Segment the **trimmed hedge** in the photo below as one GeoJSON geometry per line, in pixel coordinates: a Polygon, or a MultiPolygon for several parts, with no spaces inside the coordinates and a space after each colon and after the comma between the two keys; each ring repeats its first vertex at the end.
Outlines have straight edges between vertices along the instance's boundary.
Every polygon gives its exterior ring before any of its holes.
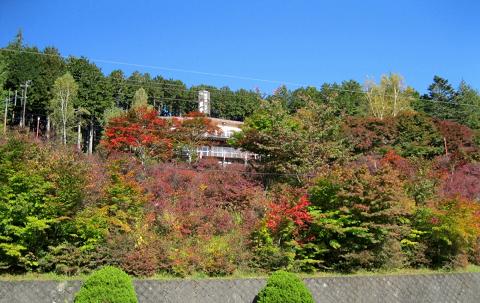
{"type": "Polygon", "coordinates": [[[311,293],[302,281],[294,274],[283,271],[277,271],[270,276],[265,287],[261,291],[258,295],[257,303],[276,303],[280,302],[285,303],[315,303],[311,293]]]}
{"type": "Polygon", "coordinates": [[[138,303],[131,277],[120,269],[111,266],[107,266],[91,274],[85,282],[78,293],[76,295],[74,303],[138,303]]]}

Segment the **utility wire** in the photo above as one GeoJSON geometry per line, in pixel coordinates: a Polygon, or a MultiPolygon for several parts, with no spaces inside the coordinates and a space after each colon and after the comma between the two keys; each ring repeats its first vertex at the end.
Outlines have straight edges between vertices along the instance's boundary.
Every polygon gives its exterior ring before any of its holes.
{"type": "MultiPolygon", "coordinates": [[[[457,107],[469,107],[480,108],[480,105],[470,104],[462,104],[445,101],[443,101],[436,99],[431,99],[411,97],[405,97],[412,101],[428,102],[433,103],[438,103],[445,104],[457,107]]],[[[178,100],[198,103],[198,100],[194,100],[178,98],[170,97],[152,96],[159,100],[165,99],[170,100],[178,100]]],[[[367,94],[367,92],[361,91],[348,90],[340,89],[329,89],[331,90],[343,92],[353,93],[365,95],[367,94]]],[[[119,84],[126,86],[124,87],[133,86],[147,88],[149,84],[143,85],[135,83],[130,84],[119,84]]],[[[187,88],[184,92],[191,92],[187,88]]],[[[389,97],[393,97],[393,95],[383,95],[389,97]]],[[[327,98],[325,94],[323,92],[324,98],[327,98]]],[[[322,93],[321,91],[318,92],[322,93]]]]}
{"type": "MultiPolygon", "coordinates": [[[[109,60],[89,58],[87,59],[91,61],[96,62],[128,66],[148,68],[162,70],[204,75],[216,77],[228,78],[244,80],[264,82],[269,83],[290,85],[299,87],[308,85],[298,83],[290,82],[286,82],[277,80],[273,80],[243,76],[227,74],[200,71],[184,69],[151,65],[140,64],[109,60]]],[[[22,50],[18,50],[5,48],[1,48],[2,51],[19,52],[30,53],[40,55],[54,56],[64,58],[68,58],[68,56],[64,56],[57,54],[48,54],[37,52],[22,50]]]]}
{"type": "MultiPolygon", "coordinates": [[[[193,71],[182,69],[169,68],[165,68],[165,70],[179,71],[196,73],[208,75],[214,75],[220,77],[235,78],[248,80],[282,84],[287,84],[302,87],[317,87],[312,85],[295,83],[283,81],[263,79],[258,78],[238,76],[232,75],[211,73],[205,72],[193,71]]],[[[470,104],[461,104],[450,102],[433,99],[418,98],[412,97],[406,97],[412,101],[424,101],[434,103],[440,103],[447,104],[453,106],[464,106],[469,107],[480,108],[480,105],[470,104]]],[[[49,54],[38,52],[22,50],[4,48],[0,48],[0,51],[27,53],[38,55],[50,56],[64,58],[68,60],[69,56],[64,56],[57,54],[49,54]]],[[[85,58],[85,59],[96,62],[103,62],[122,65],[127,65],[141,67],[152,68],[155,66],[149,65],[138,64],[107,60],[91,59],[85,58]]],[[[332,88],[328,88],[328,90],[333,91],[361,94],[367,95],[369,93],[365,91],[361,91],[342,89],[332,88]]],[[[156,83],[154,84],[161,86],[170,83],[156,83]]],[[[385,97],[393,97],[395,96],[386,94],[385,97]]],[[[183,87],[185,90],[185,86],[178,84],[179,87],[183,87]]],[[[172,83],[172,87],[177,85],[172,83]]],[[[216,90],[221,91],[221,89],[216,88],[216,90]]],[[[136,82],[142,82],[141,80],[136,82]]],[[[163,69],[159,67],[158,69],[163,69]]],[[[129,79],[125,79],[124,81],[129,79]]]]}

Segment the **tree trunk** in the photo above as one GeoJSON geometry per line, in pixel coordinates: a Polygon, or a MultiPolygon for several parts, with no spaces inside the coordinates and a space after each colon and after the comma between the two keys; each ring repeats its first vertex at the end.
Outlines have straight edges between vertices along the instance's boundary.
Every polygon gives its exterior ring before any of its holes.
{"type": "Polygon", "coordinates": [[[94,133],[93,128],[93,122],[92,120],[90,124],[89,139],[88,154],[92,154],[93,152],[93,137],[94,133]]]}
{"type": "Polygon", "coordinates": [[[79,121],[77,128],[77,148],[80,152],[81,148],[81,142],[82,140],[81,125],[79,121]]]}
{"type": "Polygon", "coordinates": [[[63,135],[62,133],[63,139],[63,144],[66,145],[67,143],[66,127],[66,121],[67,120],[63,119],[63,135]]]}
{"type": "Polygon", "coordinates": [[[47,123],[46,130],[46,134],[47,142],[50,138],[50,127],[51,129],[50,120],[50,116],[47,116],[47,123]]]}

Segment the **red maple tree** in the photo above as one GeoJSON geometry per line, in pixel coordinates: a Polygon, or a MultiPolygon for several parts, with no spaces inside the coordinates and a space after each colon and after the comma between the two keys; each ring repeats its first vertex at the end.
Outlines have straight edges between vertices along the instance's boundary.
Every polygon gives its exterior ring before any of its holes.
{"type": "Polygon", "coordinates": [[[101,143],[107,150],[112,151],[114,150],[119,151],[134,152],[143,162],[147,157],[157,159],[164,160],[168,159],[172,156],[173,142],[170,132],[171,127],[170,122],[159,117],[156,110],[146,107],[139,107],[128,111],[119,116],[114,118],[109,121],[105,129],[104,137],[101,143]]]}

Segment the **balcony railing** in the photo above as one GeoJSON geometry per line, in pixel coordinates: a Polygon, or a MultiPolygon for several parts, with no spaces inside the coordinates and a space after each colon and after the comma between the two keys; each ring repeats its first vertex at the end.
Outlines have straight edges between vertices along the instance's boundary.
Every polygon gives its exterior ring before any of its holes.
{"type": "Polygon", "coordinates": [[[253,159],[257,159],[259,155],[249,152],[245,152],[239,149],[235,149],[230,147],[202,147],[197,149],[197,153],[200,158],[207,157],[213,157],[227,159],[242,159],[246,161],[253,159]]]}

